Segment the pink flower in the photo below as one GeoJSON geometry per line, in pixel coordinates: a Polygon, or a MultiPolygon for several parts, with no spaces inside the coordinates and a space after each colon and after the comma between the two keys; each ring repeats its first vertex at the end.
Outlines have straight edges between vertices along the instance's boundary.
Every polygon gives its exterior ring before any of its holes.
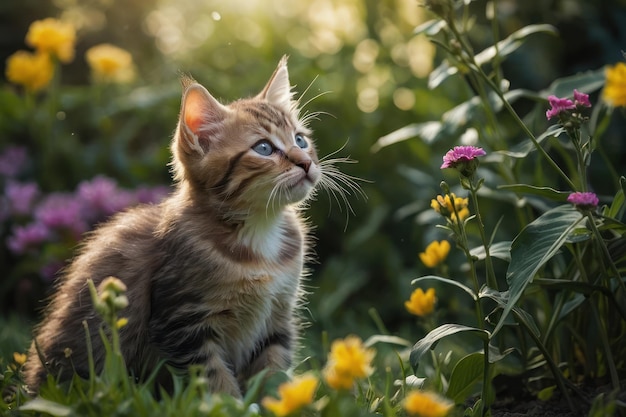
{"type": "Polygon", "coordinates": [[[589,100],[589,95],[587,94],[582,93],[575,89],[574,90],[574,104],[577,106],[587,107],[591,107],[591,104],[589,100]]]}
{"type": "Polygon", "coordinates": [[[548,97],[549,104],[551,105],[551,109],[547,110],[546,115],[547,119],[549,120],[554,117],[559,115],[562,111],[571,110],[576,108],[576,104],[572,101],[566,98],[559,98],[553,95],[548,97]]]}
{"type": "Polygon", "coordinates": [[[597,207],[599,200],[595,193],[591,192],[575,192],[568,195],[567,201],[582,209],[591,209],[597,207]]]}
{"type": "Polygon", "coordinates": [[[447,168],[454,168],[458,165],[464,163],[472,161],[477,157],[486,155],[486,152],[482,148],[478,148],[473,146],[456,146],[451,150],[447,152],[443,158],[443,163],[440,168],[442,169],[447,168]]]}
{"type": "Polygon", "coordinates": [[[45,241],[50,237],[50,231],[46,226],[40,223],[32,223],[25,226],[18,226],[13,229],[13,233],[7,240],[7,245],[12,252],[19,255],[34,247],[36,247],[45,241]]]}

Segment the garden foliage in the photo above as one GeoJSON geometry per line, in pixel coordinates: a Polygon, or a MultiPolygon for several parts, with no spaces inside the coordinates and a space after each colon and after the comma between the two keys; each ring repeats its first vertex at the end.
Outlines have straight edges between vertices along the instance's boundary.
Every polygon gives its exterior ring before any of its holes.
{"type": "MultiPolygon", "coordinates": [[[[3,192],[0,208],[3,276],[0,282],[2,313],[17,312],[29,318],[84,232],[114,213],[136,203],[155,202],[168,191],[167,145],[176,115],[180,90],[175,82],[163,83],[160,77],[176,78],[168,62],[177,62],[218,95],[233,98],[253,90],[275,62],[271,44],[293,51],[290,67],[294,81],[318,78],[304,93],[308,111],[327,110],[338,119],[324,118],[314,125],[321,153],[349,154],[360,160],[350,173],[370,181],[362,185],[369,198],[338,205],[325,195],[309,209],[317,234],[320,264],[313,269],[308,309],[311,323],[303,339],[303,359],[292,372],[254,377],[243,400],[207,393],[201,369],[191,369],[189,378],[177,380],[172,395],[129,379],[117,345],[117,329],[126,324],[117,306],[101,304],[103,299],[125,298],[123,287],[92,288],[92,298],[107,323],[99,335],[107,346],[107,363],[101,374],[63,386],[51,379],[34,400],[19,383],[28,335],[1,334],[0,412],[10,415],[178,415],[203,416],[242,415],[399,416],[488,415],[502,397],[520,394],[545,400],[559,395],[571,409],[589,410],[590,415],[607,415],[625,410],[626,332],[626,173],[623,166],[624,108],[626,104],[626,60],[615,47],[613,59],[582,60],[585,71],[552,70],[553,77],[537,81],[518,71],[547,50],[537,47],[567,36],[553,24],[519,24],[498,2],[430,0],[410,18],[386,3],[350,1],[339,4],[318,0],[316,12],[327,11],[326,27],[305,5],[275,26],[234,9],[194,15],[191,1],[180,2],[177,11],[155,5],[147,11],[146,29],[160,50],[142,59],[105,39],[83,46],[79,32],[55,19],[37,20],[28,31],[23,49],[8,57],[0,100],[0,182],[3,192]],[[172,29],[171,12],[183,19],[183,11],[191,23],[206,23],[214,38],[184,26],[185,38],[168,37],[159,28],[172,29]],[[605,387],[594,399],[580,389],[588,385],[605,387]],[[206,57],[191,43],[195,35],[206,42],[206,57]],[[85,54],[82,71],[71,69],[80,53],[85,54]],[[438,63],[434,68],[419,67],[416,57],[438,63]],[[226,48],[230,38],[240,39],[242,47],[226,48]]],[[[90,12],[112,18],[124,19],[101,5],[90,12]]],[[[3,319],[3,329],[24,326],[18,317],[3,319]]],[[[100,37],[82,28],[88,41],[100,37]]]]}

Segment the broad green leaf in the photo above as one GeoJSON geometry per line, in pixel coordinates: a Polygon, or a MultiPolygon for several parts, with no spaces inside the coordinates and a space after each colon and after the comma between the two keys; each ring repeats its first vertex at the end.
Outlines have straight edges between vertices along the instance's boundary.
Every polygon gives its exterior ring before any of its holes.
{"type": "Polygon", "coordinates": [[[393,344],[407,347],[411,347],[411,342],[405,339],[395,336],[387,335],[373,335],[367,339],[364,343],[365,347],[370,347],[378,343],[393,344]]]}
{"type": "MultiPolygon", "coordinates": [[[[510,261],[510,255],[511,241],[503,241],[492,244],[489,249],[490,256],[499,259],[506,261],[510,261]]],[[[481,245],[470,250],[470,254],[475,257],[479,260],[485,260],[486,254],[485,247],[481,245]]]]}
{"type": "Polygon", "coordinates": [[[456,281],[450,279],[432,275],[428,275],[414,279],[411,283],[413,285],[426,280],[434,280],[452,285],[456,286],[456,287],[460,288],[466,292],[471,296],[473,300],[477,300],[477,296],[475,292],[470,288],[456,281]]]}
{"type": "Polygon", "coordinates": [[[423,355],[435,346],[438,341],[445,337],[460,333],[471,333],[476,335],[486,341],[490,339],[490,333],[486,330],[466,326],[457,324],[444,324],[429,332],[426,336],[417,342],[413,347],[410,354],[410,364],[416,372],[423,355]]]}
{"type": "Polygon", "coordinates": [[[39,397],[38,397],[28,402],[19,408],[22,411],[33,411],[41,413],[45,413],[54,416],[60,417],[69,416],[71,413],[71,408],[65,405],[39,397]]]}
{"type": "MultiPolygon", "coordinates": [[[[500,292],[490,288],[485,285],[481,289],[479,296],[481,298],[489,298],[495,301],[500,308],[504,309],[508,303],[509,297],[509,292],[500,292]]],[[[521,308],[514,306],[512,309],[513,314],[518,323],[523,322],[528,329],[530,329],[538,338],[540,335],[540,331],[532,316],[521,308]]]]}
{"type": "Polygon", "coordinates": [[[523,293],[526,287],[533,279],[541,267],[552,258],[566,241],[572,230],[580,223],[583,218],[582,214],[570,205],[563,205],[555,208],[545,213],[534,221],[526,226],[514,240],[511,247],[511,260],[506,276],[509,287],[509,297],[499,322],[494,330],[494,334],[500,330],[509,314],[523,293]]]}
{"type": "Polygon", "coordinates": [[[626,178],[621,176],[620,181],[621,188],[617,192],[609,208],[605,209],[604,216],[616,219],[621,218],[625,205],[625,198],[626,178]]]}
{"type": "Polygon", "coordinates": [[[573,75],[574,76],[560,78],[554,81],[547,89],[542,91],[541,95],[546,98],[550,95],[554,95],[558,97],[572,97],[574,88],[583,93],[589,93],[597,90],[604,85],[605,81],[604,67],[595,70],[573,75]]]}
{"type": "Polygon", "coordinates": [[[457,404],[461,404],[471,395],[475,393],[475,388],[478,383],[482,381],[484,372],[484,354],[480,352],[476,352],[468,355],[459,360],[455,366],[450,377],[450,382],[445,396],[451,399],[457,404]]]}
{"type": "Polygon", "coordinates": [[[521,194],[530,194],[539,196],[547,198],[554,201],[561,202],[565,202],[570,192],[559,191],[549,187],[543,187],[535,186],[524,184],[513,184],[511,185],[506,185],[498,186],[498,190],[499,189],[510,191],[521,194]]]}
{"type": "Polygon", "coordinates": [[[431,121],[429,122],[411,124],[401,128],[378,139],[371,149],[374,153],[387,146],[409,139],[416,137],[420,137],[424,142],[429,143],[433,142],[438,138],[442,131],[442,122],[431,121]]]}

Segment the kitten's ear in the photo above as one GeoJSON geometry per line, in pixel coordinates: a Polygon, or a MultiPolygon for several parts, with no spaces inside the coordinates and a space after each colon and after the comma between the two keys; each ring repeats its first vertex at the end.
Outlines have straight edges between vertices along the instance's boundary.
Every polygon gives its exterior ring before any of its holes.
{"type": "Polygon", "coordinates": [[[273,74],[267,84],[258,96],[259,98],[264,99],[273,104],[284,108],[288,110],[291,108],[292,95],[287,65],[287,55],[283,56],[273,74]]]}
{"type": "Polygon", "coordinates": [[[192,80],[187,79],[183,81],[184,90],[181,107],[178,130],[179,138],[179,146],[187,153],[198,152],[203,155],[208,149],[210,144],[211,138],[215,133],[219,125],[224,119],[228,111],[228,109],[217,101],[204,87],[192,80]]]}

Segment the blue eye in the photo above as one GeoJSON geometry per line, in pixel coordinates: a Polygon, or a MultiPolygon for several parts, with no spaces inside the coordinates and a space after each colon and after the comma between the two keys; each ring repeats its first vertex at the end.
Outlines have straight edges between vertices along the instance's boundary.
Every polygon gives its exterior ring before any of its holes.
{"type": "Polygon", "coordinates": [[[296,134],[295,137],[295,141],[296,145],[302,149],[304,149],[308,147],[308,142],[304,137],[302,134],[296,134]]]}
{"type": "Polygon", "coordinates": [[[274,152],[274,148],[272,144],[268,141],[266,140],[262,140],[255,144],[252,148],[253,150],[259,154],[264,156],[268,156],[272,154],[274,152]]]}

